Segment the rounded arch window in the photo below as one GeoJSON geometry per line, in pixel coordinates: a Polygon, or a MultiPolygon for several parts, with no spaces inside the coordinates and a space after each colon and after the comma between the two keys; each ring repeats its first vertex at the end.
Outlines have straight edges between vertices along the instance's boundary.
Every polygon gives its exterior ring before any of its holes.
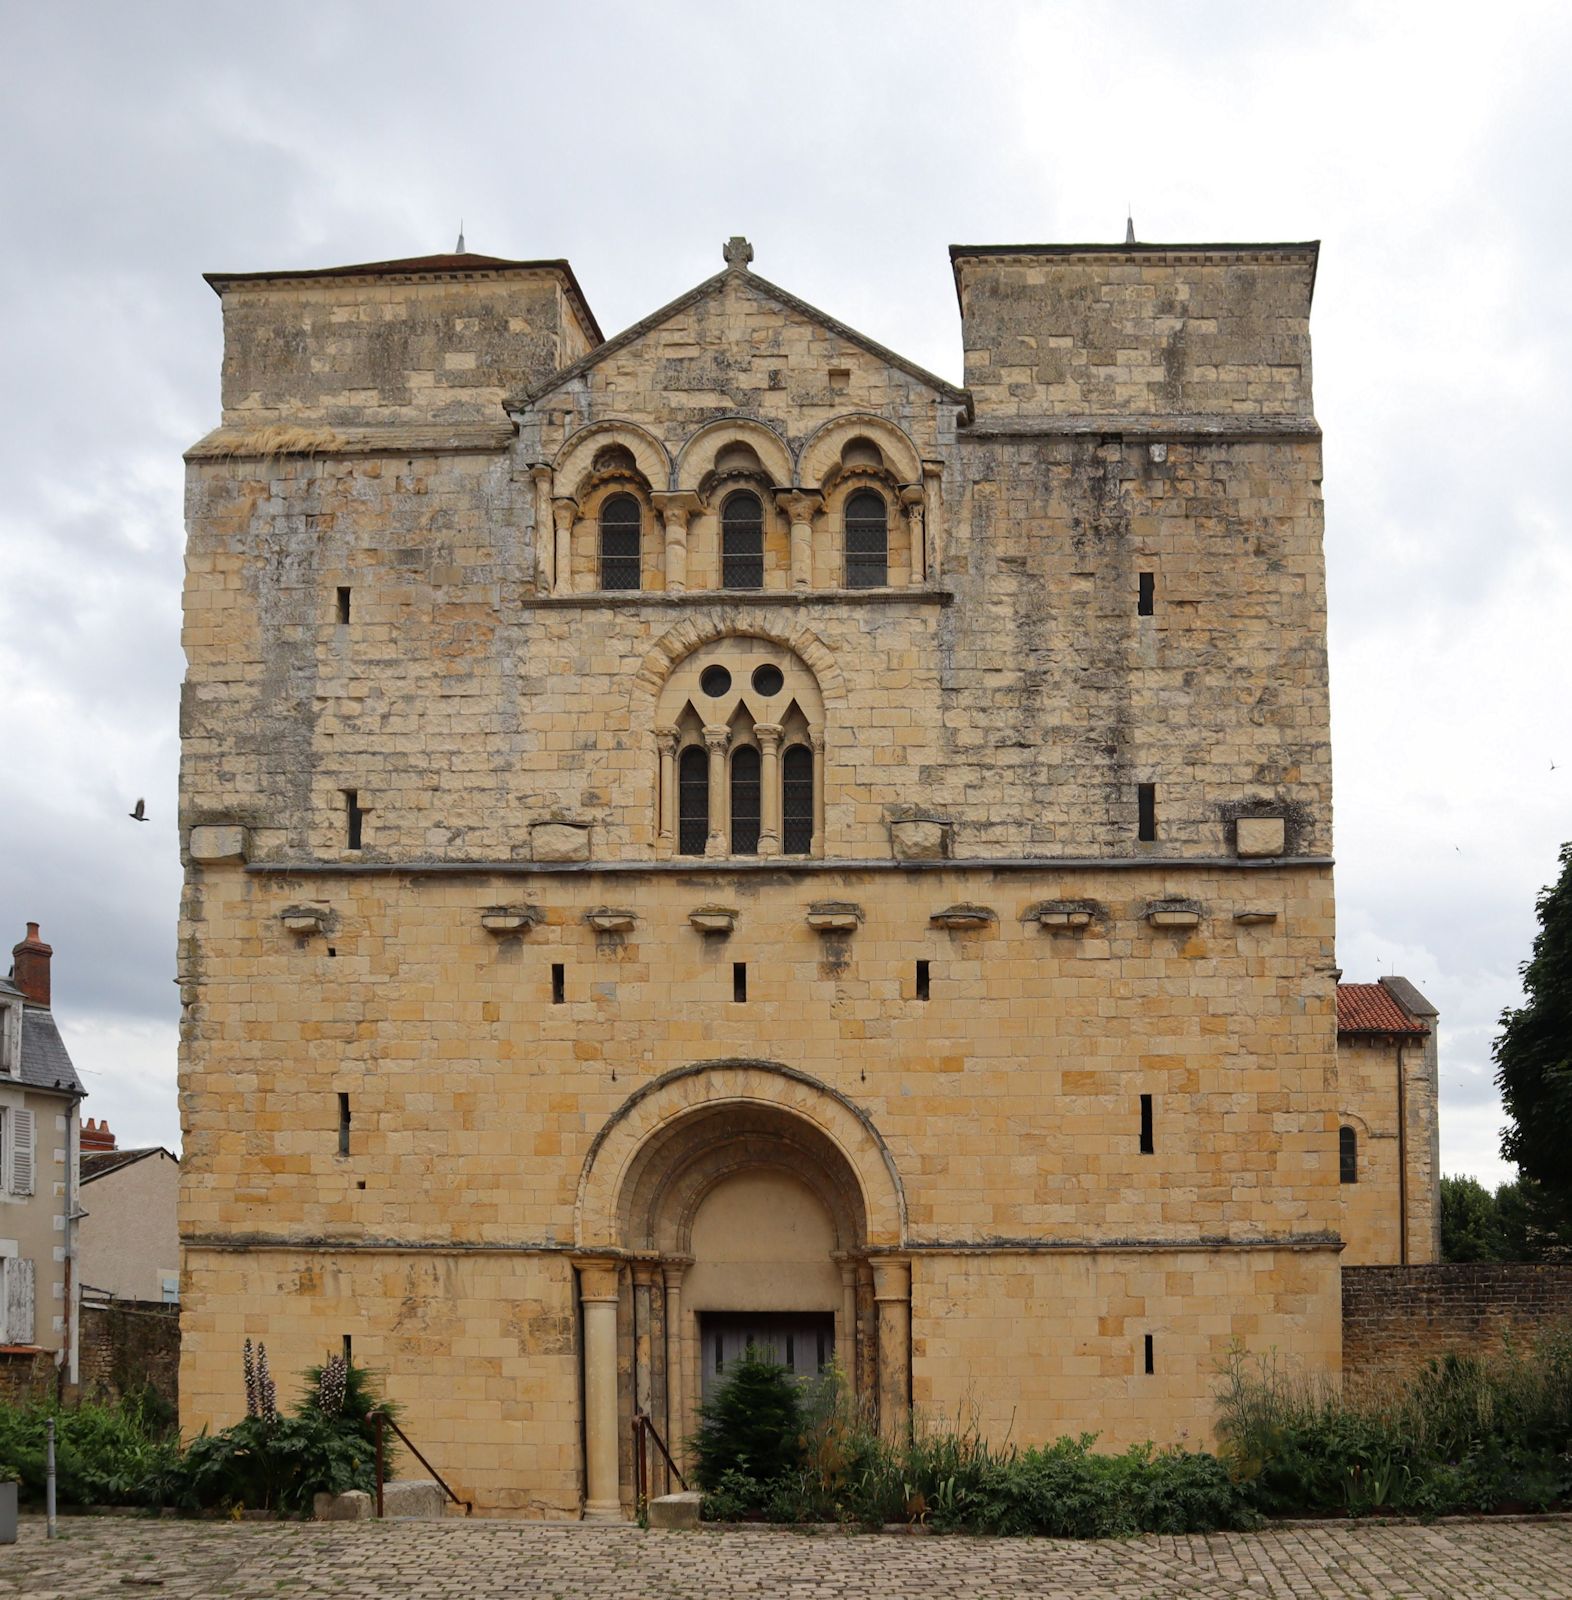
{"type": "Polygon", "coordinates": [[[678,781],[678,850],[681,855],[704,856],[709,828],[709,764],[707,751],[703,745],[690,745],[682,750],[679,760],[678,781]]]}
{"type": "Polygon", "coordinates": [[[763,531],[764,522],[762,502],[757,494],[745,490],[731,494],[723,504],[721,517],[721,579],[723,589],[762,589],[764,572],[763,531]]]}
{"type": "Polygon", "coordinates": [[[638,590],[641,585],[641,552],[642,510],[638,500],[631,494],[621,493],[609,497],[601,506],[599,526],[600,589],[605,590],[638,590]]]}
{"type": "Polygon", "coordinates": [[[784,751],[782,763],[782,849],[785,854],[809,855],[813,846],[814,824],[814,756],[811,748],[804,744],[794,744],[784,751]]]}
{"type": "Polygon", "coordinates": [[[1339,1131],[1339,1171],[1340,1181],[1346,1184],[1358,1182],[1358,1136],[1355,1128],[1344,1124],[1339,1131]]]}
{"type": "Polygon", "coordinates": [[[843,514],[845,549],[846,583],[850,588],[881,587],[888,583],[888,506],[883,496],[872,489],[858,489],[847,498],[843,514]]]}
{"type": "Polygon", "coordinates": [[[732,754],[730,783],[731,852],[735,855],[758,854],[761,828],[761,753],[754,745],[739,745],[732,754]]]}

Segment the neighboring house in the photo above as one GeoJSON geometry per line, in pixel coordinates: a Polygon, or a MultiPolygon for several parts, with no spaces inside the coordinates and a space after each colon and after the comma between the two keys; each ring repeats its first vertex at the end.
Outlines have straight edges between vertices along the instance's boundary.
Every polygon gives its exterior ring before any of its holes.
{"type": "Polygon", "coordinates": [[[1440,1238],[1438,1080],[1438,1011],[1407,978],[1388,976],[1373,984],[1338,984],[1339,1173],[1343,1201],[1344,1266],[1426,1264],[1441,1261],[1440,1238]]]}
{"type": "Polygon", "coordinates": [[[107,1125],[90,1122],[83,1129],[81,1141],[81,1215],[78,1251],[78,1269],[83,1295],[176,1304],[179,1298],[179,1248],[177,1210],[179,1179],[179,1159],[161,1146],[119,1150],[107,1125]]]}
{"type": "Polygon", "coordinates": [[[1022,1444],[1095,1429],[1105,1447],[1209,1436],[1218,1364],[1236,1340],[1335,1382],[1341,1366],[1339,1083],[1320,437],[1310,391],[1315,244],[953,247],[962,389],[755,274],[739,238],[720,272],[608,341],[566,262],[456,254],[326,270],[213,276],[225,327],[222,425],[188,452],[182,784],[182,1423],[188,1431],[239,1416],[241,1341],[263,1340],[281,1377],[345,1347],[381,1370],[416,1439],[488,1510],[615,1517],[631,1507],[630,1418],[645,1411],[680,1451],[703,1397],[751,1336],[800,1371],[836,1363],[889,1436],[904,1437],[914,1408],[1022,1444]]]}
{"type": "Polygon", "coordinates": [[[79,1102],[85,1094],[51,1012],[50,975],[51,947],[40,940],[38,923],[27,923],[27,937],[14,947],[10,977],[0,980],[0,1363],[0,1386],[43,1356],[54,1355],[67,1383],[76,1379],[79,1285],[73,1270],[74,1224],[79,1102]]]}

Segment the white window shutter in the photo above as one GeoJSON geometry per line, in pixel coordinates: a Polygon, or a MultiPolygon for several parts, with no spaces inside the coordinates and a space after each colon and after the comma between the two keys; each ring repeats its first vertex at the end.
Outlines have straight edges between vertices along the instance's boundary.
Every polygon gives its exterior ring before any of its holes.
{"type": "Polygon", "coordinates": [[[31,1195],[34,1191],[34,1126],[35,1114],[31,1109],[12,1109],[7,1120],[10,1124],[11,1140],[10,1188],[12,1193],[18,1195],[31,1195]]]}
{"type": "Polygon", "coordinates": [[[14,1345],[31,1344],[34,1340],[35,1277],[33,1260],[12,1258],[4,1261],[4,1341],[14,1345]]]}

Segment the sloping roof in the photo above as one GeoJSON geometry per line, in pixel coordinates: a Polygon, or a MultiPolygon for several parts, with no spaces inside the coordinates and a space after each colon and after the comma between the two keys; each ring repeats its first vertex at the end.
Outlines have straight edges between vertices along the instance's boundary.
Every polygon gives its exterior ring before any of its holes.
{"type": "Polygon", "coordinates": [[[750,271],[729,266],[621,332],[569,366],[507,401],[509,409],[520,409],[578,377],[686,309],[725,288],[732,278],[921,382],[971,412],[972,402],[969,392],[950,383],[905,358],[847,324],[750,271]]]}
{"type": "Polygon", "coordinates": [[[50,1011],[46,1008],[29,1004],[23,1007],[20,1080],[25,1086],[83,1096],[87,1092],[77,1075],[50,1011]]]}
{"type": "Polygon", "coordinates": [[[1369,984],[1338,984],[1337,989],[1338,1034],[1426,1035],[1430,1030],[1405,1010],[1381,983],[1369,984]]]}
{"type": "Polygon", "coordinates": [[[587,336],[598,346],[604,337],[567,259],[519,260],[468,252],[446,253],[325,268],[266,271],[241,273],[211,272],[202,275],[220,297],[228,285],[239,284],[363,277],[431,276],[456,277],[522,271],[548,271],[560,274],[566,281],[570,299],[587,336]]]}
{"type": "Polygon", "coordinates": [[[85,1184],[152,1156],[162,1154],[178,1164],[178,1157],[162,1147],[157,1146],[118,1150],[84,1153],[80,1159],[81,1182],[85,1184]]]}

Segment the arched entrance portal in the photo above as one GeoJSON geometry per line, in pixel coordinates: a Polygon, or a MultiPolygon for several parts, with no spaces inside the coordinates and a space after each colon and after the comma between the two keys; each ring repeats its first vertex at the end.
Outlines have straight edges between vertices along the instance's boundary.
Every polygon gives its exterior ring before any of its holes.
{"type": "Polygon", "coordinates": [[[849,1383],[880,1410],[881,1424],[891,1432],[904,1428],[909,1411],[909,1278],[901,1250],[905,1207],[894,1164],[866,1113],[821,1083],[774,1063],[726,1061],[670,1073],[630,1098],[598,1134],[581,1178],[576,1222],[584,1332],[587,1517],[618,1517],[632,1479],[629,1424],[636,1411],[651,1416],[675,1452],[695,1428],[698,1401],[749,1339],[772,1345],[777,1359],[806,1375],[835,1360],[849,1383]]]}

